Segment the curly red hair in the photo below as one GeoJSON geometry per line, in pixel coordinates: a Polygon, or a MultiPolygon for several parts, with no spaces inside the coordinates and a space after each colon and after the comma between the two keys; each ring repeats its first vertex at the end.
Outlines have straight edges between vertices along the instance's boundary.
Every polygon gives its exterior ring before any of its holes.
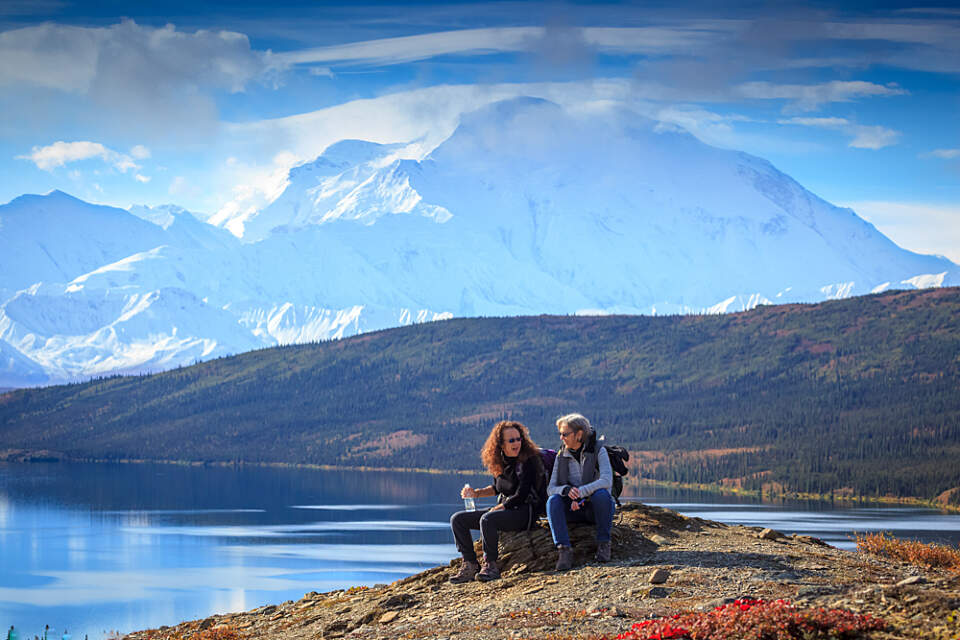
{"type": "Polygon", "coordinates": [[[501,421],[494,426],[481,450],[481,460],[491,475],[495,477],[502,475],[504,468],[504,456],[502,455],[503,431],[511,428],[518,431],[522,440],[521,447],[518,457],[518,464],[521,464],[534,455],[539,455],[539,448],[532,440],[528,430],[523,424],[513,421],[501,421]]]}

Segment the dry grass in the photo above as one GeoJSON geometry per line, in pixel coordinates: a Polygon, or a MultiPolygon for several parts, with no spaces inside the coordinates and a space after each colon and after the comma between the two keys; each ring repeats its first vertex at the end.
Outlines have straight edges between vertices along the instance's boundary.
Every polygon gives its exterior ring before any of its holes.
{"type": "MultiPolygon", "coordinates": [[[[218,625],[207,629],[194,632],[179,633],[173,636],[169,636],[167,640],[241,640],[245,637],[232,625],[218,625]]],[[[151,630],[147,632],[147,639],[150,640],[156,637],[157,630],[151,630]]]]}
{"type": "Polygon", "coordinates": [[[944,568],[960,574],[960,548],[956,549],[944,545],[897,539],[886,533],[882,532],[877,534],[855,535],[857,550],[911,563],[916,565],[937,568],[944,568]]]}

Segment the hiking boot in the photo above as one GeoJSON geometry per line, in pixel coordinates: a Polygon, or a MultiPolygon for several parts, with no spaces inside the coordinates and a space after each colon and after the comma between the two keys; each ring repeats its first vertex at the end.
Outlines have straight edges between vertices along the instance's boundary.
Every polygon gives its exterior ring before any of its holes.
{"type": "Polygon", "coordinates": [[[457,584],[471,582],[480,570],[479,564],[475,561],[470,561],[463,559],[459,572],[450,578],[449,582],[457,584]]]}
{"type": "Polygon", "coordinates": [[[558,557],[555,569],[557,571],[566,571],[572,568],[572,562],[573,558],[572,547],[563,545],[558,545],[557,549],[558,551],[558,557]]]}
{"type": "Polygon", "coordinates": [[[484,558],[483,561],[483,567],[477,575],[477,579],[481,582],[489,582],[492,580],[500,580],[500,569],[497,565],[496,559],[492,562],[484,558]]]}
{"type": "Polygon", "coordinates": [[[490,561],[485,558],[482,569],[476,575],[476,580],[486,582],[499,579],[500,577],[500,571],[495,561],[490,561]]]}
{"type": "Polygon", "coordinates": [[[597,543],[597,549],[595,558],[597,562],[605,563],[610,561],[611,557],[611,542],[609,541],[597,543]]]}

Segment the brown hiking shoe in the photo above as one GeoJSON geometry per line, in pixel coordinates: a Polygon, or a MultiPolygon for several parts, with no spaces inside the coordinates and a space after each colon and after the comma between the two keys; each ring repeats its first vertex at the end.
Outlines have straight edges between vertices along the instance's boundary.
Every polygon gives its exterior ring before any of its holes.
{"type": "Polygon", "coordinates": [[[611,561],[611,542],[609,541],[597,543],[597,549],[595,558],[597,562],[605,563],[611,561]]]}
{"type": "Polygon", "coordinates": [[[572,559],[573,561],[572,547],[563,545],[559,545],[557,548],[558,552],[558,557],[555,569],[557,571],[566,571],[572,568],[572,559]]]}
{"type": "Polygon", "coordinates": [[[469,582],[473,581],[480,569],[479,564],[474,561],[474,562],[463,560],[459,572],[450,578],[449,582],[457,584],[469,582]]]}
{"type": "Polygon", "coordinates": [[[485,558],[482,569],[476,575],[476,580],[485,582],[500,579],[500,571],[495,561],[491,562],[485,558]]]}

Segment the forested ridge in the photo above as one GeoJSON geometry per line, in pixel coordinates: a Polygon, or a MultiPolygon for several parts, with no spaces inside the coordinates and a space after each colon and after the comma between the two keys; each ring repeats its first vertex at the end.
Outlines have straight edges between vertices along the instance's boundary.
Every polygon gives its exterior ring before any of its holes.
{"type": "Polygon", "coordinates": [[[763,486],[823,494],[845,489],[866,496],[891,494],[929,499],[960,483],[960,288],[891,292],[812,305],[765,306],[743,313],[715,316],[622,316],[455,319],[388,330],[337,341],[260,350],[149,376],[115,377],[78,384],[14,391],[0,396],[0,450],[50,451],[71,458],[268,462],[479,469],[478,449],[493,422],[506,416],[527,423],[539,445],[557,447],[554,418],[570,411],[584,412],[607,437],[632,449],[642,476],[669,481],[731,484],[749,489],[763,486]]]}

